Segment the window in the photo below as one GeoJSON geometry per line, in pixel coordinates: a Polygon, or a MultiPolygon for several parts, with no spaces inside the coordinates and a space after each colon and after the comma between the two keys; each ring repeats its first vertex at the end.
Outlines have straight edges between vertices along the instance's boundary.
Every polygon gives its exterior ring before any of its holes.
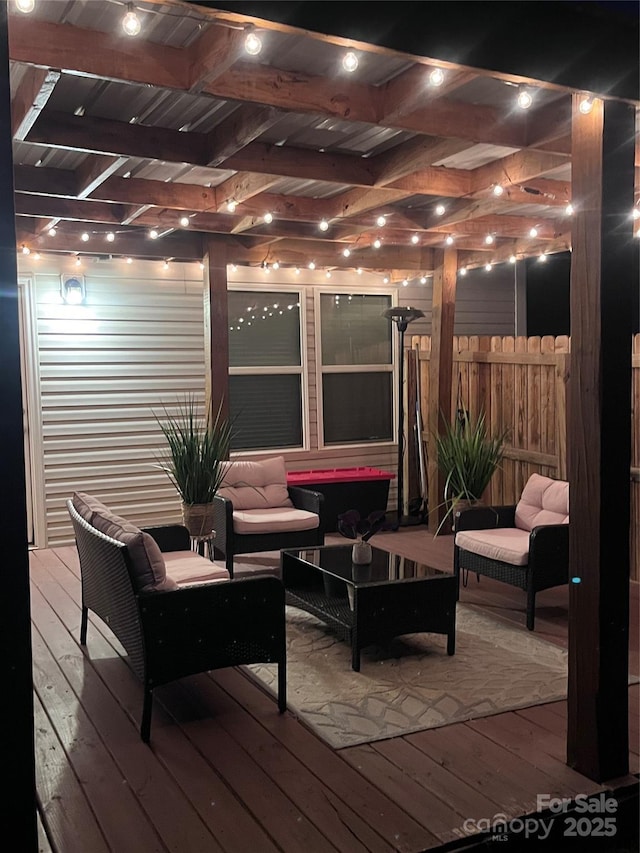
{"type": "Polygon", "coordinates": [[[391,323],[381,315],[392,304],[390,294],[352,294],[320,293],[320,350],[323,440],[324,445],[329,445],[391,441],[393,426],[393,388],[392,337],[391,323]]]}
{"type": "Polygon", "coordinates": [[[301,325],[300,296],[299,292],[229,290],[229,402],[230,414],[234,427],[232,451],[303,447],[301,325]]]}

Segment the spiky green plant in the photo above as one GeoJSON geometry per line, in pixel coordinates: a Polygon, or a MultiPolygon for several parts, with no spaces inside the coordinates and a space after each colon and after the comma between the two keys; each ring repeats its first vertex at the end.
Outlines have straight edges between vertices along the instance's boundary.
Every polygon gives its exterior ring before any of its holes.
{"type": "Polygon", "coordinates": [[[446,424],[444,432],[436,437],[438,468],[446,476],[443,497],[447,510],[439,528],[453,511],[459,501],[475,501],[480,500],[494,473],[501,463],[504,452],[504,445],[508,435],[507,428],[492,437],[488,432],[484,411],[474,419],[468,412],[464,411],[456,422],[446,424]]]}
{"type": "Polygon", "coordinates": [[[204,416],[194,396],[189,394],[178,405],[174,415],[164,407],[163,417],[155,416],[169,447],[158,457],[158,465],[166,473],[178,492],[183,502],[188,505],[205,504],[212,501],[221,484],[224,474],[222,463],[229,458],[232,429],[230,422],[222,417],[222,403],[213,418],[207,405],[204,416]]]}

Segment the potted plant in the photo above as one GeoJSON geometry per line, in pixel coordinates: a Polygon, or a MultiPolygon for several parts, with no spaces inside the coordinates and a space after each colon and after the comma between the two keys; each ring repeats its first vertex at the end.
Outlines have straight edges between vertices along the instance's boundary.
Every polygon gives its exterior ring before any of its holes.
{"type": "Polygon", "coordinates": [[[165,408],[163,418],[155,416],[167,442],[167,448],[158,458],[158,465],[168,476],[180,495],[184,523],[193,537],[210,538],[213,534],[213,512],[212,503],[226,472],[223,463],[228,459],[232,434],[231,425],[222,415],[222,403],[214,417],[207,405],[205,414],[193,395],[189,394],[178,405],[174,415],[165,408]]]}
{"type": "Polygon", "coordinates": [[[461,410],[457,419],[453,424],[447,422],[444,432],[436,437],[436,446],[438,467],[445,476],[444,492],[443,497],[447,510],[435,533],[439,532],[447,520],[463,502],[474,503],[480,501],[494,473],[502,461],[508,430],[504,429],[495,436],[489,435],[484,412],[480,413],[475,419],[465,410],[461,410]]]}
{"type": "Polygon", "coordinates": [[[344,536],[355,541],[352,551],[352,563],[362,565],[370,563],[372,558],[372,553],[369,541],[374,534],[386,527],[386,516],[384,511],[376,511],[363,518],[357,510],[353,509],[338,516],[338,530],[344,536]]]}

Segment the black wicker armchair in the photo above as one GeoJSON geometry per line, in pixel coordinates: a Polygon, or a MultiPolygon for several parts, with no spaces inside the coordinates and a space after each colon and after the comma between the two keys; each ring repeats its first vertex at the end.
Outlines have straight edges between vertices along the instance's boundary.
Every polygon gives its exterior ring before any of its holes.
{"type": "Polygon", "coordinates": [[[287,485],[284,457],[258,461],[235,461],[229,464],[222,485],[214,499],[214,528],[216,533],[214,548],[216,558],[224,558],[227,570],[233,577],[234,555],[239,554],[318,546],[323,545],[325,536],[324,497],[322,493],[301,487],[287,485]]]}
{"type": "Polygon", "coordinates": [[[517,587],[526,592],[526,624],[529,631],[534,629],[536,592],[568,583],[569,555],[568,489],[567,483],[534,474],[528,482],[517,505],[488,507],[480,506],[463,509],[454,514],[455,543],[454,548],[454,575],[466,586],[469,571],[475,573],[479,579],[483,575],[517,587]],[[560,523],[551,523],[562,518],[567,520],[560,523]]]}
{"type": "MultiPolygon", "coordinates": [[[[86,645],[88,610],[92,611],[104,621],[124,646],[133,669],[143,681],[144,697],[140,732],[143,741],[149,742],[153,688],[186,676],[214,669],[251,663],[274,662],[278,664],[278,706],[281,713],[286,709],[285,588],[275,576],[205,582],[166,591],[136,591],[135,571],[128,546],[104,534],[79,515],[72,502],[68,502],[80,560],[82,591],[81,645],[86,645]]],[[[164,552],[190,551],[190,537],[185,527],[175,526],[146,529],[164,552]]]]}

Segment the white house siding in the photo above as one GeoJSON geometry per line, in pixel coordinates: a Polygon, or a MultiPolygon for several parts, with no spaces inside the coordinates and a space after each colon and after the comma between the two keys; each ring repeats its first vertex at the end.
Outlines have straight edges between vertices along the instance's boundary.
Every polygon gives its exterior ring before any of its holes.
{"type": "MultiPolygon", "coordinates": [[[[96,494],[115,511],[143,526],[180,521],[179,501],[166,475],[155,467],[158,450],[165,446],[154,415],[189,391],[204,397],[205,373],[202,271],[197,264],[172,264],[166,272],[158,261],[135,261],[129,266],[122,258],[88,262],[79,270],[70,257],[46,256],[38,261],[20,258],[20,275],[30,280],[35,292],[37,358],[40,374],[39,396],[42,420],[42,464],[44,493],[34,497],[43,501],[46,520],[45,541],[35,542],[40,548],[73,541],[65,501],[77,489],[96,494]],[[65,306],[60,295],[60,274],[84,274],[87,296],[83,306],[65,306]]],[[[229,286],[299,287],[304,295],[304,341],[307,359],[306,384],[309,408],[307,448],[282,451],[289,470],[360,466],[371,466],[391,471],[396,469],[396,444],[319,449],[317,376],[315,346],[314,290],[329,287],[348,292],[349,287],[388,291],[380,276],[335,273],[329,282],[321,272],[282,270],[270,274],[268,281],[260,269],[229,269],[229,286]]],[[[474,323],[474,333],[506,334],[505,325],[513,330],[513,298],[506,287],[498,287],[487,300],[483,285],[483,299],[463,299],[464,288],[459,286],[460,311],[482,314],[484,321],[474,323]],[[503,325],[489,330],[483,322],[496,317],[497,308],[503,325]]],[[[430,315],[430,287],[425,285],[399,292],[398,304],[406,304],[415,291],[421,299],[410,299],[430,315]]],[[[251,456],[257,458],[275,455],[274,451],[251,456]]],[[[393,482],[389,505],[395,505],[393,482]]]]}

